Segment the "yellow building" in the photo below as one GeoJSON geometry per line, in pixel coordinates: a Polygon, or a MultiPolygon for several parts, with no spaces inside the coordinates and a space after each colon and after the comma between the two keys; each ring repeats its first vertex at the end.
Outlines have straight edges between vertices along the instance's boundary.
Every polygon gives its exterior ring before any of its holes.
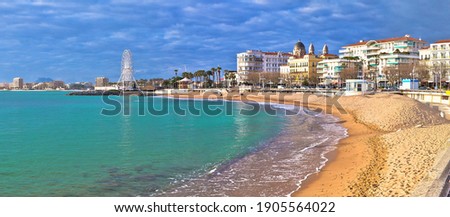
{"type": "Polygon", "coordinates": [[[293,51],[294,56],[290,57],[288,61],[289,73],[291,84],[297,85],[301,85],[306,83],[309,84],[318,84],[317,66],[320,61],[331,58],[335,58],[338,56],[328,54],[328,48],[326,44],[324,47],[322,53],[319,57],[315,55],[314,46],[311,42],[308,53],[305,52],[305,48],[304,44],[299,40],[295,45],[293,51]]]}

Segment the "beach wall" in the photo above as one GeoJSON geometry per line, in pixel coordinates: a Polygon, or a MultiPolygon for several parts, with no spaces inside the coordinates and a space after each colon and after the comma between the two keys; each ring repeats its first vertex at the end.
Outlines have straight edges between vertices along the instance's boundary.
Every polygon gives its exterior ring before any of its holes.
{"type": "Polygon", "coordinates": [[[446,93],[426,92],[405,91],[404,91],[402,94],[409,97],[417,100],[421,102],[428,103],[436,103],[450,106],[450,99],[449,101],[450,96],[450,92],[448,90],[446,93]]]}

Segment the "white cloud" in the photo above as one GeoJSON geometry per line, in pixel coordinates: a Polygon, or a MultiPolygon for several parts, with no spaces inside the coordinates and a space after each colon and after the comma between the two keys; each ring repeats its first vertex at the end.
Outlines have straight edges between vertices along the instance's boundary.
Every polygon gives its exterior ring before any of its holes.
{"type": "Polygon", "coordinates": [[[171,29],[173,30],[167,30],[165,33],[163,38],[166,40],[177,39],[181,37],[181,34],[179,30],[171,29]]]}
{"type": "Polygon", "coordinates": [[[263,15],[252,17],[243,24],[248,25],[249,25],[264,24],[266,20],[267,21],[266,17],[267,15],[265,14],[263,15]]]}
{"type": "Polygon", "coordinates": [[[269,1],[267,0],[243,0],[244,3],[251,3],[261,5],[265,5],[269,4],[269,1]]]}
{"type": "Polygon", "coordinates": [[[177,24],[175,25],[174,25],[165,30],[164,37],[162,37],[166,40],[180,39],[182,34],[182,30],[185,26],[182,24],[177,24]]]}
{"type": "Polygon", "coordinates": [[[195,13],[199,10],[197,8],[190,6],[186,6],[188,7],[183,8],[183,12],[184,11],[188,13],[195,13]]]}
{"type": "Polygon", "coordinates": [[[320,10],[326,9],[330,6],[324,5],[323,5],[315,3],[312,3],[304,7],[299,8],[298,11],[303,14],[311,14],[320,10]]]}
{"type": "Polygon", "coordinates": [[[67,19],[89,20],[96,20],[100,19],[107,18],[106,14],[104,14],[100,12],[82,12],[78,13],[75,13],[60,15],[56,17],[58,18],[67,19]]]}
{"type": "Polygon", "coordinates": [[[134,40],[134,37],[132,36],[127,32],[115,32],[111,34],[110,38],[114,39],[125,40],[129,41],[134,40]]]}

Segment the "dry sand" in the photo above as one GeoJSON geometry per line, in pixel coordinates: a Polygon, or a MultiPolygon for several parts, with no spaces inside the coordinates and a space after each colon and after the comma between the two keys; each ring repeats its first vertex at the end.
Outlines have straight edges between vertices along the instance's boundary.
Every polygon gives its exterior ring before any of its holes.
{"type": "MultiPolygon", "coordinates": [[[[295,192],[292,196],[410,196],[417,192],[417,188],[427,186],[430,180],[436,179],[441,171],[436,171],[436,166],[439,161],[448,162],[450,159],[441,159],[446,151],[450,149],[450,122],[440,117],[438,111],[426,105],[404,96],[387,94],[380,94],[364,96],[338,97],[333,98],[306,94],[275,94],[248,94],[241,96],[234,94],[225,95],[222,97],[233,100],[249,100],[301,105],[313,109],[320,109],[341,119],[344,127],[348,129],[349,137],[340,141],[336,151],[327,156],[331,161],[316,175],[310,176],[302,185],[299,191],[295,192]]],[[[182,97],[202,98],[203,96],[196,94],[180,96],[182,97]]],[[[208,98],[222,98],[219,96],[209,95],[208,98]]]]}

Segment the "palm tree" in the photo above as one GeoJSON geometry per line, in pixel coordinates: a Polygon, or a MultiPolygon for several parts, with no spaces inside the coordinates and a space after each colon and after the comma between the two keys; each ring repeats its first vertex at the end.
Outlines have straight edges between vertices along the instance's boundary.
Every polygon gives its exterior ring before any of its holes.
{"type": "Polygon", "coordinates": [[[188,72],[183,72],[182,75],[183,78],[188,78],[189,74],[188,72]]]}
{"type": "Polygon", "coordinates": [[[211,68],[213,79],[212,78],[214,85],[216,82],[216,75],[217,69],[215,68],[211,68]]]}
{"type": "Polygon", "coordinates": [[[213,72],[210,70],[209,69],[206,73],[207,77],[208,77],[208,81],[210,81],[211,80],[210,76],[213,76],[213,72]]]}
{"type": "Polygon", "coordinates": [[[228,72],[230,71],[228,70],[223,71],[226,73],[224,75],[225,77],[229,83],[229,86],[234,86],[235,82],[234,83],[236,76],[236,74],[232,72],[228,72]]]}
{"type": "Polygon", "coordinates": [[[178,77],[177,73],[178,71],[178,69],[176,69],[174,71],[175,73],[175,77],[178,77]]]}
{"type": "Polygon", "coordinates": [[[221,82],[221,78],[220,80],[221,75],[221,71],[222,67],[221,69],[220,64],[217,68],[218,77],[217,80],[219,85],[221,82]]]}
{"type": "Polygon", "coordinates": [[[197,71],[193,73],[194,79],[197,83],[198,82],[199,74],[199,70],[197,70],[197,71]]]}
{"type": "MultiPolygon", "coordinates": [[[[205,78],[207,75],[206,76],[206,71],[204,70],[199,70],[199,75],[201,79],[201,82],[204,83],[205,82],[205,78]]],[[[203,84],[202,86],[204,86],[203,84]]]]}
{"type": "Polygon", "coordinates": [[[224,70],[224,77],[226,81],[226,85],[228,83],[227,87],[231,85],[228,84],[230,83],[229,79],[230,81],[230,74],[228,70],[224,70]]]}

